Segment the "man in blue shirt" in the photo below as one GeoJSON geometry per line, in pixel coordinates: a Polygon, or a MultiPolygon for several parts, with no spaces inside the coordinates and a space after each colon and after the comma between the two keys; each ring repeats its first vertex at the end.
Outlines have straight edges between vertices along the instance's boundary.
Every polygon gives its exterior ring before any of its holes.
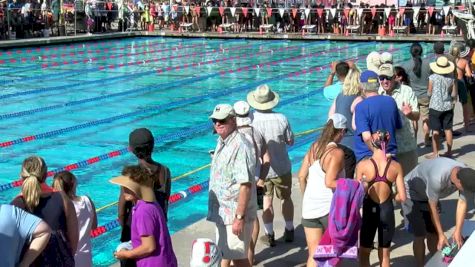
{"type": "Polygon", "coordinates": [[[402,127],[401,120],[396,102],[392,97],[382,95],[378,95],[378,90],[380,85],[378,76],[375,72],[367,70],[362,73],[360,77],[361,87],[366,98],[356,106],[354,114],[355,132],[354,152],[358,161],[373,155],[371,140],[372,142],[371,134],[378,130],[384,129],[389,132],[391,137],[387,149],[387,153],[395,155],[397,151],[396,138],[395,132],[402,127]]]}

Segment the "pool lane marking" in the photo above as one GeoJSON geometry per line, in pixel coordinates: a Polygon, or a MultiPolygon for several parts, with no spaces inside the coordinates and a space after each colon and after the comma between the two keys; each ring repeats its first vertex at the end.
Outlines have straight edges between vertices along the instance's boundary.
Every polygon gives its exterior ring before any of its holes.
{"type": "MultiPolygon", "coordinates": [[[[116,97],[156,90],[157,86],[147,86],[133,89],[111,94],[68,102],[45,107],[38,108],[0,115],[0,120],[10,118],[23,116],[45,111],[87,103],[101,100],[116,97]]],[[[201,76],[165,83],[160,85],[160,89],[166,89],[173,88],[180,85],[184,85],[214,77],[217,75],[224,75],[226,71],[221,71],[209,75],[201,76]]],[[[62,86],[50,88],[45,88],[14,93],[10,94],[0,95],[0,99],[8,98],[22,95],[26,95],[40,93],[47,91],[52,91],[57,90],[68,89],[72,86],[77,85],[82,85],[85,83],[78,83],[72,85],[70,84],[62,86]]],[[[255,54],[251,54],[247,56],[239,57],[247,59],[265,54],[283,51],[297,50],[303,47],[301,46],[289,46],[272,50],[268,50],[255,54]]],[[[137,73],[135,73],[123,76],[119,76],[121,80],[140,77],[141,78],[148,75],[154,74],[156,70],[137,73]]],[[[180,66],[180,68],[187,66],[189,68],[198,67],[204,65],[211,64],[211,60],[204,63],[193,63],[180,66]]],[[[258,63],[254,65],[246,66],[232,70],[226,70],[233,72],[240,72],[249,68],[259,65],[258,63]]],[[[115,77],[108,78],[108,81],[112,81],[115,77]]],[[[303,56],[295,56],[290,58],[299,57],[305,57],[303,56]]],[[[179,66],[174,66],[172,70],[177,68],[179,66]]],[[[274,61],[269,62],[275,65],[274,61]]],[[[115,84],[115,80],[111,82],[115,84]]],[[[107,84],[107,81],[102,84],[107,84]]]]}
{"type": "MultiPolygon", "coordinates": [[[[207,189],[209,185],[209,181],[204,181],[204,182],[193,185],[184,190],[183,190],[171,195],[169,198],[169,204],[171,205],[191,196],[207,189]]],[[[111,230],[120,226],[119,219],[114,220],[109,222],[103,225],[91,230],[90,235],[93,239],[111,230]]],[[[302,140],[297,140],[293,146],[288,147],[289,152],[306,144],[311,141],[315,139],[317,135],[312,133],[319,130],[324,127],[319,127],[321,128],[313,129],[309,130],[310,135],[301,139],[302,140]]],[[[116,201],[115,203],[111,203],[103,207],[104,208],[108,207],[113,206],[119,202],[116,201]]],[[[98,212],[101,210],[95,210],[98,212]]]]}
{"type": "MultiPolygon", "coordinates": [[[[129,152],[129,148],[126,147],[121,149],[117,150],[68,165],[54,170],[48,171],[47,176],[48,177],[52,176],[57,173],[65,170],[69,171],[73,170],[97,163],[97,162],[123,155],[129,152]]],[[[205,122],[183,131],[175,132],[155,137],[155,142],[160,143],[171,140],[174,140],[193,135],[209,129],[213,125],[209,122],[205,122]]],[[[300,74],[296,75],[297,71],[285,74],[275,77],[266,79],[245,85],[240,87],[248,90],[251,86],[255,86],[264,83],[284,79],[287,77],[292,77],[300,75],[300,74]]],[[[281,106],[306,98],[321,92],[318,90],[313,90],[311,92],[296,96],[283,101],[281,101],[281,106]]],[[[6,184],[0,185],[0,192],[16,187],[21,186],[22,180],[18,180],[6,184]]],[[[320,66],[308,68],[301,73],[303,74],[310,74],[317,71],[321,71],[328,68],[328,63],[327,66],[320,66]]],[[[364,54],[355,58],[347,59],[357,61],[357,59],[368,56],[364,54]]],[[[391,50],[386,50],[387,52],[397,50],[399,49],[389,49],[391,50]]]]}
{"type": "MultiPolygon", "coordinates": [[[[165,42],[159,42],[149,41],[147,44],[147,40],[154,40],[152,39],[146,39],[137,39],[138,44],[137,45],[131,44],[126,45],[117,47],[109,48],[112,44],[113,45],[121,43],[121,41],[115,40],[108,42],[103,41],[101,42],[88,42],[76,44],[64,45],[56,45],[44,47],[33,48],[29,48],[25,50],[21,50],[19,49],[15,51],[9,50],[0,51],[0,57],[4,55],[11,56],[25,54],[31,54],[34,52],[39,52],[43,51],[56,53],[60,51],[70,51],[79,49],[86,50],[90,50],[96,48],[107,48],[113,51],[122,51],[129,48],[133,49],[146,47],[152,44],[164,44],[184,42],[184,39],[176,41],[170,42],[166,42],[166,38],[156,38],[160,40],[165,40],[165,42]]],[[[8,58],[0,58],[0,60],[8,60],[11,58],[7,57],[8,58]]],[[[198,40],[206,40],[205,38],[201,38],[198,40]]],[[[175,40],[176,38],[170,39],[175,40]]]]}
{"type": "MultiPolygon", "coordinates": [[[[158,62],[181,58],[189,56],[193,57],[211,55],[217,52],[223,52],[232,49],[241,49],[254,46],[257,44],[253,44],[249,45],[239,46],[234,47],[214,49],[210,51],[199,53],[182,54],[177,56],[171,56],[133,61],[117,64],[101,65],[97,67],[88,68],[81,70],[76,69],[72,70],[65,70],[54,75],[48,73],[48,81],[56,79],[64,79],[66,75],[70,75],[69,77],[77,76],[86,73],[97,71],[101,71],[118,68],[147,64],[153,62],[158,62]]],[[[37,75],[10,79],[0,80],[0,84],[7,85],[16,85],[27,82],[38,80],[44,80],[46,74],[41,74],[37,75]]],[[[59,62],[54,62],[50,64],[42,64],[41,68],[57,67],[63,65],[88,64],[98,60],[98,58],[94,57],[88,59],[59,62]]],[[[107,56],[103,56],[100,60],[106,60],[107,56]]],[[[128,57],[122,54],[118,57],[128,57]]],[[[234,40],[230,42],[236,42],[239,40],[234,40]]]]}
{"type": "MultiPolygon", "coordinates": [[[[163,111],[180,106],[192,104],[207,99],[224,96],[248,88],[248,84],[244,88],[241,86],[224,90],[220,92],[209,93],[159,105],[152,107],[148,107],[136,110],[132,112],[126,113],[98,120],[92,121],[55,130],[20,138],[14,140],[6,141],[0,143],[0,148],[9,147],[15,145],[34,141],[40,139],[42,139],[82,129],[99,125],[106,123],[110,123],[116,120],[122,119],[148,113],[153,112],[163,111]]],[[[253,66],[255,67],[249,66],[243,71],[251,71],[258,68],[266,66],[269,67],[275,65],[271,63],[261,63],[253,66]]],[[[326,51],[319,52],[308,54],[304,56],[306,58],[318,56],[328,53],[326,51]]],[[[347,46],[342,48],[334,49],[333,52],[340,50],[348,50],[347,46]]],[[[293,58],[295,61],[303,57],[301,56],[297,56],[293,58]]],[[[275,62],[284,62],[287,60],[285,59],[274,61],[275,62]]],[[[300,71],[296,71],[294,75],[298,76],[300,71]]],[[[287,76],[281,76],[281,80],[287,78],[287,76]]],[[[302,74],[306,73],[305,69],[301,70],[302,74]]],[[[220,74],[231,73],[232,72],[220,72],[220,74]]],[[[217,74],[210,74],[214,78],[217,74]]],[[[275,78],[267,78],[273,80],[275,78]]]]}
{"type": "MultiPolygon", "coordinates": [[[[21,61],[22,63],[31,62],[37,62],[41,64],[37,65],[20,67],[15,68],[18,70],[23,70],[34,69],[39,67],[45,69],[58,66],[67,65],[86,64],[94,62],[98,62],[102,60],[114,59],[118,59],[126,57],[131,57],[137,55],[144,55],[154,53],[159,53],[181,49],[192,48],[202,46],[206,46],[206,44],[198,44],[187,46],[183,46],[182,44],[168,48],[157,49],[155,50],[145,50],[138,52],[131,53],[129,52],[118,55],[114,54],[107,56],[97,56],[99,57],[91,56],[89,52],[93,52],[98,54],[107,53],[110,49],[106,48],[102,50],[94,50],[96,51],[89,50],[86,52],[82,51],[76,52],[71,52],[68,54],[55,55],[55,54],[49,56],[45,55],[41,56],[33,56],[30,58],[22,58],[21,61]],[[72,59],[69,61],[56,61],[43,63],[42,60],[51,59],[62,58],[67,57],[72,59]],[[87,55],[87,57],[81,57],[81,59],[75,59],[76,54],[82,56],[87,55]]],[[[6,75],[11,74],[16,72],[0,72],[0,74],[6,75]]],[[[15,59],[11,59],[9,63],[15,63],[15,59]]],[[[153,46],[153,47],[157,47],[164,43],[160,43],[153,46]]],[[[2,60],[0,60],[0,65],[6,63],[2,60]]]]}

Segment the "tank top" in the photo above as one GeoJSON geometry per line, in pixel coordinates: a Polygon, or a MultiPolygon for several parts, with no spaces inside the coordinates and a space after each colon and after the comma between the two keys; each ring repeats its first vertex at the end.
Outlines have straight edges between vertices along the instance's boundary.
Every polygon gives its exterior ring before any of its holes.
{"type": "MultiPolygon", "coordinates": [[[[322,168],[321,163],[321,159],[317,160],[310,166],[307,180],[307,184],[305,190],[303,198],[302,211],[302,218],[307,219],[313,219],[322,217],[329,214],[332,199],[333,195],[333,190],[325,186],[325,173],[322,168]]],[[[331,142],[327,145],[327,150],[322,158],[323,160],[330,150],[335,149],[333,148],[328,149],[329,145],[336,146],[335,142],[331,142]]],[[[345,177],[345,173],[344,169],[336,176],[339,178],[345,177]]]]}
{"type": "Polygon", "coordinates": [[[90,234],[92,226],[93,218],[94,214],[92,205],[89,198],[85,196],[80,196],[78,200],[73,201],[73,202],[78,220],[79,236],[78,244],[77,249],[75,256],[75,260],[76,266],[87,267],[92,266],[91,241],[90,234]]]}

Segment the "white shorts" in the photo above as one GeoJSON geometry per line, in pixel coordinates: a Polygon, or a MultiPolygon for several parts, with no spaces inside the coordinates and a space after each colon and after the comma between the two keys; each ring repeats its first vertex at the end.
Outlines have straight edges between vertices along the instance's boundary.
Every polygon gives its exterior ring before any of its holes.
{"type": "Polygon", "coordinates": [[[240,236],[236,236],[232,231],[232,225],[216,225],[216,242],[222,253],[223,259],[232,260],[244,259],[247,258],[253,227],[253,222],[245,222],[243,231],[240,236]]]}

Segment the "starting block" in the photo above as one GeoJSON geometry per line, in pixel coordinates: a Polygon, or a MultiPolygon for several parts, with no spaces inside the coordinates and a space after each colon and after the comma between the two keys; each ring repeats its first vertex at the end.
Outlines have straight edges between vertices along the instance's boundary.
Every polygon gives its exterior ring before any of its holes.
{"type": "Polygon", "coordinates": [[[233,26],[234,26],[234,23],[225,23],[227,24],[222,24],[218,26],[221,27],[223,31],[231,31],[233,26]]]}
{"type": "Polygon", "coordinates": [[[353,34],[355,30],[358,34],[359,33],[360,25],[349,25],[348,24],[347,29],[350,34],[353,34]]]}
{"type": "Polygon", "coordinates": [[[398,34],[400,32],[406,33],[407,35],[407,26],[395,26],[393,29],[396,34],[398,34]]]}
{"type": "Polygon", "coordinates": [[[442,27],[442,31],[444,31],[446,35],[447,34],[452,34],[457,35],[457,26],[453,25],[455,26],[444,26],[442,27]]]}
{"type": "Polygon", "coordinates": [[[180,29],[181,27],[184,32],[185,32],[191,29],[193,24],[194,23],[182,23],[179,25],[180,29]]]}
{"type": "Polygon", "coordinates": [[[259,26],[260,30],[260,31],[265,30],[267,32],[268,32],[273,30],[273,24],[264,24],[259,26]]]}

